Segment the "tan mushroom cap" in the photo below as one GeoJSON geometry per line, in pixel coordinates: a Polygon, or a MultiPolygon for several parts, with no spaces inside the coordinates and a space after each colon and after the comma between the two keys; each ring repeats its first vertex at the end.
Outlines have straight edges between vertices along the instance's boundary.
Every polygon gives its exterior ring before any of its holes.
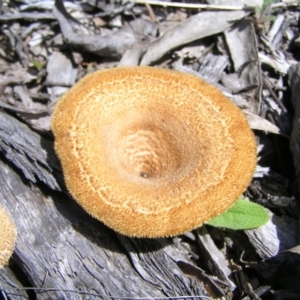
{"type": "Polygon", "coordinates": [[[52,129],[55,136],[55,149],[61,161],[67,187],[72,195],[87,212],[115,230],[125,235],[139,237],[162,237],[180,234],[195,228],[230,208],[246,188],[251,180],[256,164],[256,145],[254,136],[242,112],[217,89],[194,76],[173,71],[149,67],[130,67],[99,71],[88,75],[73,87],[61,98],[56,107],[52,119],[52,129]]]}
{"type": "Polygon", "coordinates": [[[17,232],[16,228],[14,224],[9,217],[5,210],[0,206],[0,268],[4,266],[8,261],[13,252],[14,249],[17,232]]]}

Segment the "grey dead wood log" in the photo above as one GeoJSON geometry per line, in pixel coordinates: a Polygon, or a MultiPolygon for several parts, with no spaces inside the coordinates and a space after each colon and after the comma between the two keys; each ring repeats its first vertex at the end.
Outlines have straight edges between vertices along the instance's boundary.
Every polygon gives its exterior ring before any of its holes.
{"type": "Polygon", "coordinates": [[[192,280],[181,271],[177,264],[178,260],[192,266],[194,264],[189,257],[174,246],[169,239],[133,239],[119,235],[88,215],[66,192],[58,161],[54,153],[52,141],[45,139],[15,118],[0,111],[0,204],[11,214],[18,229],[18,235],[15,251],[9,265],[0,270],[0,291],[4,296],[17,299],[26,299],[24,291],[16,289],[29,284],[37,288],[34,292],[38,299],[105,299],[105,296],[147,297],[204,296],[203,286],[200,280],[192,280]],[[11,264],[17,266],[19,275],[24,274],[16,279],[14,275],[15,268],[10,269],[11,264]],[[20,278],[26,278],[26,284],[20,278]]]}
{"type": "Polygon", "coordinates": [[[3,299],[7,299],[9,295],[11,299],[19,300],[23,300],[28,298],[28,296],[22,285],[10,268],[6,266],[3,267],[5,268],[0,269],[0,298],[3,299]]]}

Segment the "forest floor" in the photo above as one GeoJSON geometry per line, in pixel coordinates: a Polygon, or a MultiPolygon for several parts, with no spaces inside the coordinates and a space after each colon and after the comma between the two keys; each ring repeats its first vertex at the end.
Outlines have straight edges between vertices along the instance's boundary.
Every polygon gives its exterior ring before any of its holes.
{"type": "MultiPolygon", "coordinates": [[[[299,198],[300,150],[300,66],[300,1],[253,0],[203,1],[125,1],[85,0],[71,1],[1,0],[0,7],[0,105],[2,116],[0,120],[0,156],[3,179],[0,202],[16,222],[19,234],[15,252],[9,263],[0,273],[0,299],[67,299],[152,299],[204,299],[212,298],[235,299],[299,299],[300,291],[299,198]],[[44,221],[33,227],[31,220],[37,217],[39,206],[27,207],[21,222],[13,205],[5,195],[12,193],[24,207],[29,203],[29,193],[43,196],[55,219],[62,210],[65,220],[68,215],[67,208],[57,200],[51,201],[66,194],[60,168],[53,153],[53,137],[50,132],[50,120],[56,101],[80,79],[93,71],[123,66],[136,66],[140,65],[159,67],[193,74],[216,86],[244,112],[255,135],[257,143],[258,164],[251,183],[243,196],[267,208],[271,219],[266,225],[254,230],[236,231],[205,226],[178,237],[160,240],[136,240],[104,233],[107,245],[102,244],[102,238],[91,233],[74,245],[81,248],[81,262],[71,260],[52,249],[40,248],[46,242],[37,231],[44,221]],[[114,271],[100,276],[92,266],[87,267],[85,259],[92,250],[87,243],[98,251],[103,247],[112,261],[102,269],[114,271]],[[80,291],[75,270],[83,260],[86,270],[101,282],[101,287],[81,277],[82,286],[80,291]],[[25,198],[20,200],[7,179],[16,172],[25,198]],[[165,275],[158,276],[154,270],[156,258],[162,264],[160,254],[166,259],[165,275]],[[40,255],[47,253],[61,262],[52,273],[53,263],[40,255]],[[45,161],[39,151],[38,143],[43,143],[48,152],[45,161]],[[39,259],[49,275],[37,275],[39,259]],[[69,274],[65,291],[60,272],[69,274]],[[75,273],[71,276],[64,268],[68,265],[75,273]],[[125,268],[132,268],[136,271],[126,275],[125,268]],[[27,249],[26,239],[32,240],[32,247],[27,249]],[[114,249],[118,249],[119,256],[112,259],[114,249]],[[12,127],[20,131],[17,138],[12,127]],[[120,286],[115,282],[125,280],[120,286]],[[28,236],[21,237],[24,231],[28,236]],[[141,291],[133,285],[140,286],[141,291]]],[[[81,213],[78,206],[74,210],[84,220],[81,225],[68,216],[66,223],[57,222],[60,228],[46,218],[50,230],[45,229],[45,236],[56,234],[55,240],[72,223],[74,234],[87,235],[82,226],[90,226],[95,230],[98,222],[86,225],[90,216],[81,213]]]]}

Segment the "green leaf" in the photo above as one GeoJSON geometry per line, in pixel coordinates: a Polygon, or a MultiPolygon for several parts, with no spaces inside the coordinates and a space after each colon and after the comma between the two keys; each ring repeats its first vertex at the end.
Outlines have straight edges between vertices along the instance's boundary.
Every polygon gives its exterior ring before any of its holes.
{"type": "Polygon", "coordinates": [[[265,224],[269,219],[267,211],[261,206],[252,202],[241,199],[239,199],[234,206],[221,215],[214,218],[205,223],[215,227],[220,227],[232,229],[237,230],[244,230],[257,228],[265,224]]]}
{"type": "Polygon", "coordinates": [[[31,64],[35,67],[40,70],[40,69],[44,68],[44,67],[46,64],[46,62],[42,61],[35,60],[31,60],[31,64]]]}

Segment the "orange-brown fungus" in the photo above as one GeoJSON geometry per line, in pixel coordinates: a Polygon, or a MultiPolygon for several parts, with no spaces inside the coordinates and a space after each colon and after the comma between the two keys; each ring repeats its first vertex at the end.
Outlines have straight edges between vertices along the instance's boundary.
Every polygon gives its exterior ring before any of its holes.
{"type": "Polygon", "coordinates": [[[14,250],[15,243],[17,232],[15,225],[13,223],[3,208],[0,205],[0,268],[4,266],[6,264],[14,250]]]}
{"type": "Polygon", "coordinates": [[[52,120],[52,127],[55,137],[55,147],[62,164],[65,180],[69,191],[82,207],[93,216],[117,231],[126,235],[140,237],[159,237],[179,234],[197,227],[231,207],[250,182],[256,163],[256,146],[253,134],[242,112],[216,88],[193,76],[173,71],[147,67],[133,67],[99,71],[88,75],[66,93],[57,104],[52,120]]]}

